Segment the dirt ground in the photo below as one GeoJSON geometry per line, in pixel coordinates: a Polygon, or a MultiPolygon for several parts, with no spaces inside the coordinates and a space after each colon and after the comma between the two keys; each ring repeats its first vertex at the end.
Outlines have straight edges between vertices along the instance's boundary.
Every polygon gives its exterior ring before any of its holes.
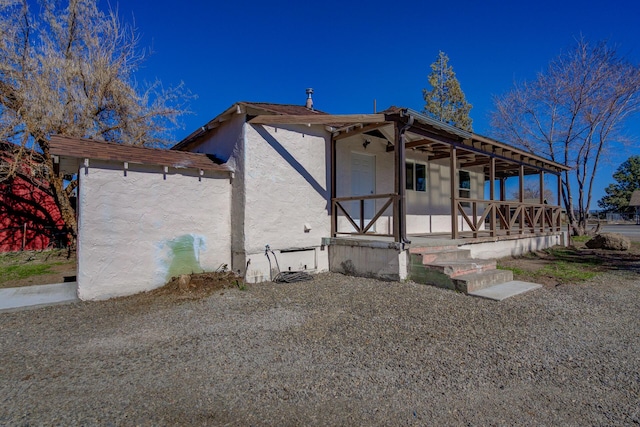
{"type": "Polygon", "coordinates": [[[566,248],[558,247],[547,250],[534,252],[518,257],[509,257],[498,260],[499,267],[514,270],[514,279],[528,281],[550,286],[558,286],[569,282],[573,282],[577,280],[564,280],[549,267],[558,263],[564,263],[568,265],[574,265],[585,272],[591,272],[599,274],[609,271],[626,271],[640,273],[637,266],[640,259],[640,242],[631,241],[631,248],[627,251],[596,250],[587,248],[584,241],[579,242],[572,242],[572,246],[566,248]],[[549,274],[544,273],[549,270],[549,274]]]}
{"type": "Polygon", "coordinates": [[[316,276],[312,281],[289,284],[265,283],[219,289],[207,297],[191,299],[153,293],[99,302],[83,302],[34,310],[0,314],[0,425],[228,425],[235,426],[414,425],[632,425],[640,423],[640,338],[638,324],[640,282],[637,273],[608,272],[587,283],[568,286],[548,286],[498,303],[415,283],[384,282],[329,273],[316,276]]]}

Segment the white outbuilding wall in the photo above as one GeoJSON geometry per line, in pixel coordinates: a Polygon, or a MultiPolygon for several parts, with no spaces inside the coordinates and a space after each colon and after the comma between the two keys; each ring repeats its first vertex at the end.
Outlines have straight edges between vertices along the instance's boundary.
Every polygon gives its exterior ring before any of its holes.
{"type": "Polygon", "coordinates": [[[201,178],[197,169],[171,169],[165,174],[162,166],[147,166],[131,164],[125,174],[122,163],[91,161],[89,168],[81,167],[79,172],[78,219],[78,295],[81,300],[99,300],[151,290],[167,283],[172,276],[188,273],[215,270],[224,264],[230,265],[231,229],[231,185],[228,173],[205,171],[201,178]]]}

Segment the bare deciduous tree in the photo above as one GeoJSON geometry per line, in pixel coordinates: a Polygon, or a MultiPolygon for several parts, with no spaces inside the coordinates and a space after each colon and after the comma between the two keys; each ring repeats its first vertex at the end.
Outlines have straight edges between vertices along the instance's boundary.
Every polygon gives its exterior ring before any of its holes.
{"type": "MultiPolygon", "coordinates": [[[[540,190],[539,186],[524,186],[523,199],[527,200],[539,200],[540,196],[540,190]]],[[[544,200],[555,205],[554,198],[554,193],[550,189],[546,188],[544,190],[544,200]]],[[[518,200],[520,196],[519,190],[516,190],[511,193],[511,198],[514,200],[518,200]]]]}
{"type": "Polygon", "coordinates": [[[49,151],[49,137],[55,134],[139,145],[163,145],[170,129],[177,125],[177,118],[184,113],[184,104],[189,96],[181,86],[165,90],[158,81],[140,87],[133,76],[144,59],[144,52],[138,49],[139,38],[132,27],[121,22],[116,11],[102,12],[94,0],[40,0],[38,11],[32,10],[26,0],[0,0],[0,139],[12,143],[14,148],[11,160],[0,167],[0,180],[11,178],[34,156],[40,157],[48,172],[48,183],[61,212],[69,232],[76,234],[77,226],[74,212],[69,199],[77,184],[76,180],[66,184],[62,176],[54,173],[53,161],[49,151]]]}
{"type": "Polygon", "coordinates": [[[622,130],[629,117],[640,110],[640,67],[630,63],[605,42],[592,44],[580,38],[575,47],[552,61],[544,72],[540,73],[534,81],[515,85],[511,91],[494,99],[495,109],[492,115],[492,124],[497,138],[509,141],[532,152],[544,155],[555,161],[572,168],[562,176],[562,196],[574,234],[584,234],[591,196],[598,166],[606,152],[614,144],[626,143],[622,130]]]}

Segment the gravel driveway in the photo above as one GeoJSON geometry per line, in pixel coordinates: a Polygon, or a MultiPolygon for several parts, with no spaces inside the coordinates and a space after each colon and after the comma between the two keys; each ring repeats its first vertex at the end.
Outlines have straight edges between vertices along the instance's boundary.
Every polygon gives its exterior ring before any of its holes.
{"type": "Polygon", "coordinates": [[[640,275],[633,272],[606,273],[588,284],[548,287],[498,303],[414,283],[391,283],[326,273],[307,283],[248,285],[247,290],[225,290],[200,300],[183,300],[168,296],[139,296],[98,303],[82,303],[0,315],[0,425],[539,425],[624,425],[640,424],[640,275]]]}

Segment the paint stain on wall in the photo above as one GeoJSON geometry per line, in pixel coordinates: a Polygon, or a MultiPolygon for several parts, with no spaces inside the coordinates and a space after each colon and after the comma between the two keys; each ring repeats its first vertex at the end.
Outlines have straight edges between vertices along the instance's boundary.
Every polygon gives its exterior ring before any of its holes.
{"type": "Polygon", "coordinates": [[[165,262],[168,261],[169,263],[167,274],[165,278],[167,282],[171,277],[175,277],[182,274],[199,273],[204,271],[200,264],[200,252],[206,249],[204,237],[198,235],[186,234],[164,242],[164,246],[168,249],[168,256],[165,262]]]}

